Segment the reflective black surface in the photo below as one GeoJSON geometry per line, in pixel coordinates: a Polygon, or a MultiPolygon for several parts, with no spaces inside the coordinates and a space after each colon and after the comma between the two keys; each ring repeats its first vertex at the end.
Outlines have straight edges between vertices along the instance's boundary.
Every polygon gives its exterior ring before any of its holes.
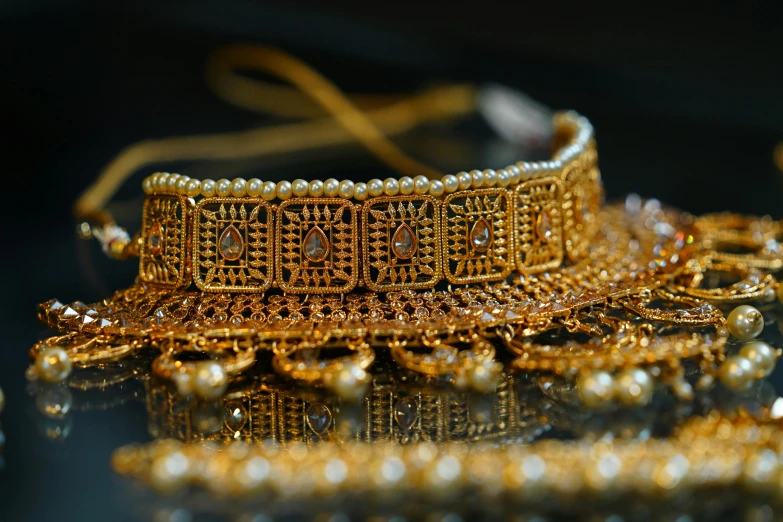
{"type": "MultiPolygon", "coordinates": [[[[34,305],[49,298],[96,300],[132,281],[136,264],[106,262],[95,245],[75,240],[70,204],[124,145],[149,137],[239,129],[258,124],[260,117],[220,104],[203,83],[203,60],[217,46],[242,40],[275,44],[304,58],[348,91],[400,91],[439,79],[510,84],[551,106],[574,108],[591,118],[597,130],[603,176],[610,198],[634,191],[697,213],[725,210],[780,216],[783,178],[772,162],[772,149],[783,136],[783,115],[780,28],[783,15],[779,3],[761,1],[746,9],[715,6],[709,11],[647,12],[632,16],[598,13],[593,6],[511,6],[501,2],[461,7],[383,7],[336,5],[328,10],[314,2],[294,6],[256,2],[134,4],[7,1],[0,8],[0,112],[3,116],[3,198],[0,210],[4,231],[2,331],[5,335],[0,377],[7,403],[0,420],[6,440],[0,474],[0,520],[154,520],[159,507],[175,514],[165,520],[186,520],[174,501],[154,498],[111,473],[108,457],[119,445],[151,439],[141,384],[128,380],[118,402],[100,397],[94,405],[75,392],[73,408],[65,421],[42,419],[24,378],[28,347],[45,333],[35,320],[34,305]]],[[[287,178],[386,175],[375,161],[360,151],[328,158],[275,158],[249,168],[287,178]]],[[[470,166],[504,164],[507,150],[488,138],[483,123],[476,121],[449,133],[469,139],[470,166]]],[[[119,194],[116,215],[133,229],[140,209],[138,177],[119,194]]],[[[442,131],[437,128],[399,142],[411,151],[424,150],[442,131]]],[[[218,173],[227,166],[214,164],[199,169],[218,173]]],[[[187,172],[188,165],[166,165],[166,169],[187,172]]]]}

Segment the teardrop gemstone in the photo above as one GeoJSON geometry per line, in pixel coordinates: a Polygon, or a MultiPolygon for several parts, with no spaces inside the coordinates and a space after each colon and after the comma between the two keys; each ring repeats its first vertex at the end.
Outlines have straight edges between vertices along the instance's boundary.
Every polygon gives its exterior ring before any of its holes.
{"type": "Polygon", "coordinates": [[[402,223],[395,232],[392,239],[392,251],[399,259],[410,259],[415,253],[417,249],[417,240],[411,228],[406,223],[402,223]]]}
{"type": "Polygon", "coordinates": [[[240,233],[233,225],[228,225],[221,234],[218,242],[219,252],[223,258],[229,261],[234,261],[240,258],[244,250],[244,242],[240,233]]]}
{"type": "Polygon", "coordinates": [[[324,404],[316,403],[307,408],[306,415],[307,422],[310,427],[315,433],[320,435],[326,432],[332,424],[332,415],[329,409],[324,404]]]}
{"type": "Polygon", "coordinates": [[[395,405],[394,414],[395,419],[403,430],[409,430],[414,424],[418,418],[418,406],[415,400],[411,397],[407,397],[402,399],[395,405]]]}
{"type": "Polygon", "coordinates": [[[315,226],[306,234],[303,246],[303,254],[309,261],[316,262],[322,261],[327,257],[329,250],[328,240],[324,232],[317,226],[315,226]]]}
{"type": "Polygon", "coordinates": [[[470,234],[470,238],[474,251],[479,252],[484,252],[488,250],[492,244],[493,240],[493,234],[490,226],[484,217],[474,224],[470,234]]]}
{"type": "Polygon", "coordinates": [[[540,242],[544,243],[548,242],[553,232],[552,219],[548,211],[544,210],[538,214],[536,221],[536,227],[537,237],[540,242]]]}
{"type": "Polygon", "coordinates": [[[154,221],[150,228],[147,239],[147,246],[150,254],[154,255],[158,255],[162,252],[164,239],[164,231],[162,226],[159,221],[154,221]]]}

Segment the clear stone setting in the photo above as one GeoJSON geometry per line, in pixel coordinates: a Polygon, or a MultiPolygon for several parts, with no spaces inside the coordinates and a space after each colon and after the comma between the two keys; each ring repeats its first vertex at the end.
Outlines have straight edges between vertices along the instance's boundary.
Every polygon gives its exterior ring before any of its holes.
{"type": "Polygon", "coordinates": [[[320,227],[315,226],[306,235],[303,245],[303,254],[310,262],[319,262],[325,260],[329,252],[329,245],[326,235],[320,227]]]}
{"type": "Polygon", "coordinates": [[[150,228],[147,239],[147,246],[150,254],[155,255],[161,254],[163,248],[164,236],[164,231],[162,226],[159,221],[155,221],[150,228]]]}
{"type": "Polygon", "coordinates": [[[486,219],[482,217],[473,225],[470,235],[470,240],[475,252],[484,252],[488,250],[492,244],[493,240],[493,234],[490,226],[486,219]]]}
{"type": "Polygon", "coordinates": [[[394,418],[403,430],[409,430],[414,424],[418,418],[418,406],[416,400],[410,397],[406,397],[397,402],[394,409],[394,418]]]}
{"type": "Polygon", "coordinates": [[[417,240],[411,228],[406,223],[402,223],[395,232],[392,239],[392,251],[399,259],[409,259],[414,255],[417,250],[417,240]]]}
{"type": "Polygon", "coordinates": [[[241,404],[230,404],[226,406],[224,417],[226,425],[231,431],[236,432],[240,431],[246,423],[247,416],[243,407],[241,404]]]}
{"type": "Polygon", "coordinates": [[[306,410],[306,417],[309,427],[317,434],[322,435],[328,430],[332,423],[332,415],[329,409],[322,403],[314,403],[306,410]]]}
{"type": "Polygon", "coordinates": [[[552,219],[550,213],[543,209],[538,215],[536,219],[536,233],[538,241],[542,243],[547,243],[551,238],[553,231],[552,219]]]}
{"type": "Polygon", "coordinates": [[[238,260],[241,257],[244,250],[244,242],[238,229],[232,225],[228,225],[221,234],[219,239],[218,246],[220,254],[225,260],[232,261],[238,260]]]}

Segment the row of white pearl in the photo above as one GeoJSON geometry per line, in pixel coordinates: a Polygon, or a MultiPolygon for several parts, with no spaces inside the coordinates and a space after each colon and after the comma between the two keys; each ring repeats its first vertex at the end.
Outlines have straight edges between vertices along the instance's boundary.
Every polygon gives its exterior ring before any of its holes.
{"type": "Polygon", "coordinates": [[[145,193],[171,193],[194,197],[246,197],[261,197],[268,201],[277,199],[286,200],[295,197],[335,197],[363,201],[371,197],[419,194],[428,194],[436,197],[461,190],[510,186],[529,179],[555,174],[577,159],[585,150],[593,135],[592,125],[583,117],[567,113],[566,120],[577,127],[570,145],[559,150],[552,161],[538,162],[521,162],[499,170],[485,169],[446,175],[440,180],[431,180],[424,176],[378,179],[373,179],[366,183],[330,178],[325,181],[297,179],[293,181],[265,182],[256,178],[246,180],[242,178],[213,180],[197,180],[184,175],[159,172],[144,179],[142,186],[145,193]]]}

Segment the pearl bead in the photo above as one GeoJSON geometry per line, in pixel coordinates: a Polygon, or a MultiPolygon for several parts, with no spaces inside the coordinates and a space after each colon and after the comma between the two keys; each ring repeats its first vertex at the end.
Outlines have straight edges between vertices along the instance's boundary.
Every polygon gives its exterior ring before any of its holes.
{"type": "Polygon", "coordinates": [[[758,336],[762,332],[764,325],[763,315],[755,308],[749,305],[741,305],[732,310],[727,317],[727,326],[730,334],[736,338],[743,341],[748,341],[758,336]]]}
{"type": "Polygon", "coordinates": [[[171,174],[167,179],[166,186],[166,190],[170,192],[175,192],[177,183],[181,175],[177,174],[171,174]]]}
{"type": "Polygon", "coordinates": [[[230,191],[231,195],[235,197],[244,197],[247,192],[247,182],[242,178],[236,178],[231,182],[230,191]]]}
{"type": "Polygon", "coordinates": [[[180,176],[177,181],[175,188],[175,190],[177,193],[185,195],[186,193],[186,189],[187,183],[192,179],[188,176],[180,176]]]}
{"type": "Polygon", "coordinates": [[[354,193],[354,183],[349,180],[342,180],[339,185],[339,195],[341,198],[348,199],[352,198],[354,193]]]}
{"type": "Polygon", "coordinates": [[[433,196],[437,197],[442,195],[444,193],[445,189],[443,182],[437,180],[433,180],[429,182],[429,193],[433,196]]]}
{"type": "Polygon", "coordinates": [[[257,178],[253,178],[248,181],[247,188],[247,192],[249,196],[253,197],[257,197],[261,196],[263,188],[263,182],[257,178]]]}
{"type": "Polygon", "coordinates": [[[286,181],[282,181],[277,183],[276,190],[276,194],[277,198],[283,200],[291,198],[292,194],[292,186],[290,182],[286,181]]]}
{"type": "Polygon", "coordinates": [[[354,400],[361,398],[365,394],[366,385],[369,381],[369,377],[367,373],[356,364],[350,363],[326,379],[328,387],[343,399],[354,400]]]}
{"type": "Polygon", "coordinates": [[[187,182],[185,189],[185,194],[190,197],[197,197],[201,192],[201,181],[196,179],[192,179],[187,182]]]}
{"type": "Polygon", "coordinates": [[[5,396],[3,391],[0,387],[0,414],[3,410],[5,405],[5,396]]]}
{"type": "Polygon", "coordinates": [[[324,182],[320,180],[314,180],[309,183],[308,190],[308,195],[311,197],[322,197],[324,194],[324,182]]]}
{"type": "Polygon", "coordinates": [[[264,182],[261,195],[265,200],[270,201],[275,199],[277,195],[277,184],[271,181],[266,181],[268,182],[264,182]]]}
{"type": "Polygon", "coordinates": [[[521,170],[517,165],[512,165],[506,168],[506,169],[509,174],[510,181],[509,185],[515,185],[519,183],[521,178],[521,170]]]}
{"type": "Polygon", "coordinates": [[[461,172],[456,175],[458,181],[460,190],[464,190],[470,188],[472,181],[472,175],[466,172],[461,172]]]}
{"type": "Polygon", "coordinates": [[[774,302],[776,299],[776,294],[775,289],[771,288],[768,288],[768,289],[764,291],[762,298],[763,298],[764,302],[769,303],[774,302]]]}
{"type": "Polygon", "coordinates": [[[301,197],[307,196],[309,191],[309,184],[306,180],[300,179],[296,179],[292,184],[292,192],[294,196],[301,197]]]}
{"type": "Polygon", "coordinates": [[[748,359],[753,365],[756,370],[755,378],[760,379],[771,374],[774,369],[777,357],[775,349],[765,342],[759,341],[754,341],[744,345],[739,351],[739,355],[748,359]]]}
{"type": "Polygon", "coordinates": [[[652,378],[648,372],[638,368],[622,371],[615,379],[615,398],[624,405],[639,406],[648,404],[652,398],[654,390],[654,383],[652,378]]]}
{"type": "Polygon", "coordinates": [[[192,384],[193,391],[202,398],[209,399],[215,399],[220,397],[225,391],[228,385],[228,376],[222,364],[215,361],[201,361],[195,365],[195,369],[192,384]]]}
{"type": "Polygon", "coordinates": [[[734,356],[726,359],[720,366],[718,372],[718,376],[723,385],[735,391],[742,391],[750,388],[754,380],[756,370],[751,362],[744,357],[734,356]]]}
{"type": "Polygon", "coordinates": [[[201,182],[201,192],[202,196],[207,197],[211,197],[215,195],[216,185],[215,181],[210,179],[206,179],[201,182]]]}
{"type": "Polygon", "coordinates": [[[580,376],[577,382],[577,388],[578,394],[583,404],[589,408],[598,408],[605,405],[610,401],[614,393],[614,382],[612,376],[606,372],[602,371],[595,371],[595,372],[584,374],[580,376]]]}
{"type": "Polygon", "coordinates": [[[498,181],[498,177],[497,172],[491,169],[488,169],[483,172],[484,178],[484,187],[492,187],[496,185],[498,181]]]}
{"type": "Polygon", "coordinates": [[[69,376],[72,370],[72,362],[68,354],[64,349],[57,347],[50,347],[40,352],[36,358],[35,363],[35,374],[42,380],[51,383],[56,383],[61,382],[69,376]]]}
{"type": "Polygon", "coordinates": [[[400,190],[399,184],[397,180],[393,178],[387,178],[384,182],[384,193],[389,196],[394,196],[398,194],[400,190]]]}
{"type": "Polygon", "coordinates": [[[152,192],[153,191],[153,187],[152,178],[148,177],[143,180],[142,185],[143,191],[148,194],[152,192]]]}
{"type": "Polygon", "coordinates": [[[229,195],[231,191],[231,182],[227,179],[221,179],[217,181],[215,190],[217,195],[221,197],[225,197],[229,195]]]}
{"type": "Polygon", "coordinates": [[[501,187],[506,188],[510,183],[510,174],[504,169],[500,169],[502,170],[497,171],[497,184],[501,187]]]}
{"type": "Polygon", "coordinates": [[[367,186],[365,183],[360,182],[355,184],[354,189],[354,198],[359,201],[363,201],[367,199],[368,195],[368,191],[367,186]]]}
{"type": "Polygon", "coordinates": [[[380,196],[384,191],[384,184],[382,180],[378,179],[372,179],[367,183],[368,191],[369,196],[374,197],[380,196]]]}
{"type": "Polygon", "coordinates": [[[474,170],[470,172],[472,180],[472,188],[479,188],[483,185],[485,181],[485,177],[483,172],[479,170],[474,170]]]}
{"type": "Polygon", "coordinates": [[[413,181],[414,183],[414,192],[417,194],[422,195],[427,193],[430,185],[430,180],[426,176],[420,175],[415,177],[413,181]]]}
{"type": "Polygon", "coordinates": [[[408,195],[414,192],[414,183],[413,179],[407,176],[399,178],[399,192],[404,195],[408,195]]]}
{"type": "Polygon", "coordinates": [[[443,184],[445,192],[448,193],[453,193],[459,189],[459,181],[456,176],[450,174],[443,176],[442,180],[441,180],[443,184]]]}
{"type": "Polygon", "coordinates": [[[155,188],[157,191],[161,191],[165,190],[169,174],[170,173],[157,173],[155,180],[155,188]]]}
{"type": "Polygon", "coordinates": [[[337,179],[331,178],[324,181],[324,195],[328,197],[334,197],[338,195],[340,186],[340,183],[337,179]]]}

